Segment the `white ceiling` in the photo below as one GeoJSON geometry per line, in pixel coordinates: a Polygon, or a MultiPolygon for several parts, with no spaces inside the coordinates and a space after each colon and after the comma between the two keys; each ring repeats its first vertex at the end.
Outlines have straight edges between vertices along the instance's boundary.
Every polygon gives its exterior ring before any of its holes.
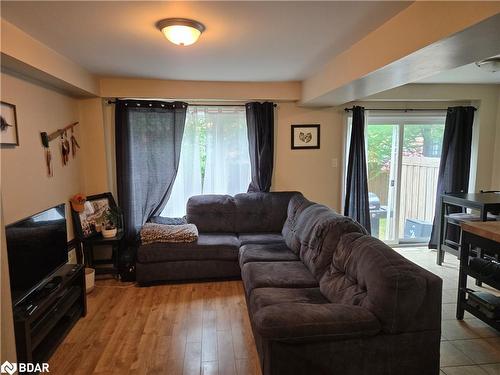
{"type": "Polygon", "coordinates": [[[301,80],[309,76],[330,58],[349,47],[409,5],[411,2],[388,1],[326,2],[159,2],[141,1],[131,2],[119,1],[55,2],[45,1],[25,2],[1,1],[2,17],[50,47],[96,74],[104,75],[170,79],[224,81],[272,81],[301,80]],[[169,43],[155,27],[156,20],[169,17],[192,18],[204,23],[207,28],[196,45],[181,48],[169,43]]]}
{"type": "Polygon", "coordinates": [[[426,78],[415,83],[453,84],[500,84],[500,71],[493,73],[478,67],[474,63],[466,65],[450,70],[441,72],[435,75],[426,78]]]}

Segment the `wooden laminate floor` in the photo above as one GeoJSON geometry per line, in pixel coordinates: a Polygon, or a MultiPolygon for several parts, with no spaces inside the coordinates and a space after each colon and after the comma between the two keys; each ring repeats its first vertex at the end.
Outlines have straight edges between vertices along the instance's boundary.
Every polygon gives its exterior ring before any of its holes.
{"type": "MultiPolygon", "coordinates": [[[[153,286],[145,288],[112,280],[97,281],[95,290],[88,296],[88,315],[79,321],[49,361],[51,374],[65,375],[160,374],[168,375],[185,374],[208,374],[249,375],[260,374],[256,351],[247,314],[242,281],[232,281],[153,286]]],[[[458,276],[458,260],[447,253],[442,267],[435,264],[436,253],[424,248],[403,248],[396,250],[411,260],[443,278],[443,302],[441,356],[441,375],[500,375],[500,334],[468,313],[463,321],[456,321],[455,316],[458,276]]],[[[499,294],[489,287],[477,288],[471,279],[468,286],[499,294]]]]}
{"type": "Polygon", "coordinates": [[[222,374],[234,375],[260,374],[256,352],[245,303],[243,288],[240,281],[232,281],[170,285],[164,285],[142,288],[113,281],[97,281],[95,290],[88,297],[88,315],[79,321],[49,361],[51,374],[77,374],[81,375],[98,374],[222,374]]]}

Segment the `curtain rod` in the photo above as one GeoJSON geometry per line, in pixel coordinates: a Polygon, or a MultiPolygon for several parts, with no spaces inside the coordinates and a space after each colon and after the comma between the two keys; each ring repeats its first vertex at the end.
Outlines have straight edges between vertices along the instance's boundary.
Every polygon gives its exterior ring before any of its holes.
{"type": "MultiPolygon", "coordinates": [[[[208,107],[212,106],[217,107],[230,107],[241,106],[245,106],[245,104],[194,104],[188,103],[188,107],[208,107]]],[[[273,103],[273,107],[277,107],[277,103],[273,103]]]]}
{"type": "MultiPolygon", "coordinates": [[[[364,108],[365,110],[370,111],[397,111],[401,112],[420,111],[447,111],[447,109],[433,108],[364,108]]],[[[348,112],[353,110],[352,106],[351,108],[344,108],[345,111],[348,112]]],[[[475,111],[477,108],[473,107],[475,111]]]]}
{"type": "MultiPolygon", "coordinates": [[[[228,107],[245,106],[245,104],[194,104],[188,103],[188,106],[191,107],[207,107],[211,106],[218,107],[228,107]]],[[[116,103],[118,99],[113,99],[115,100],[105,100],[106,104],[116,104],[116,103]]],[[[273,107],[277,107],[277,103],[273,103],[273,107]]],[[[143,101],[147,101],[149,100],[145,100],[143,101]]]]}

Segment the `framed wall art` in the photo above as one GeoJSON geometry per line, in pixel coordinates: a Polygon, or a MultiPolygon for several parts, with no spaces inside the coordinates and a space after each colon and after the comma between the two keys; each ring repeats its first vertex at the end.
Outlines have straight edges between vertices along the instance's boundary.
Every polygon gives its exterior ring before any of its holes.
{"type": "Polygon", "coordinates": [[[0,104],[0,145],[19,146],[18,126],[17,122],[16,105],[1,101],[0,104]]]}
{"type": "Polygon", "coordinates": [[[306,125],[291,125],[291,149],[320,149],[320,124],[308,124],[306,125]]]}
{"type": "Polygon", "coordinates": [[[106,215],[110,209],[116,208],[116,203],[111,193],[108,192],[87,197],[82,212],[76,212],[73,208],[72,212],[74,227],[77,235],[80,239],[84,239],[95,236],[100,232],[100,228],[106,221],[106,215]]]}

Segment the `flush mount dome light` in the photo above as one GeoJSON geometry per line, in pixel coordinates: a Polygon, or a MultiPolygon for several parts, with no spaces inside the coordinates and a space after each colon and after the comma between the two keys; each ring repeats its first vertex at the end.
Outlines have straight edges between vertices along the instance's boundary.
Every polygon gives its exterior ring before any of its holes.
{"type": "Polygon", "coordinates": [[[199,22],[193,20],[181,18],[167,18],[169,19],[164,19],[157,22],[156,26],[164,35],[169,41],[177,45],[186,46],[190,45],[196,42],[201,34],[205,30],[205,26],[199,22]]]}
{"type": "Polygon", "coordinates": [[[479,68],[486,70],[493,73],[500,71],[500,56],[496,56],[498,57],[494,57],[483,60],[475,63],[479,68]]]}

